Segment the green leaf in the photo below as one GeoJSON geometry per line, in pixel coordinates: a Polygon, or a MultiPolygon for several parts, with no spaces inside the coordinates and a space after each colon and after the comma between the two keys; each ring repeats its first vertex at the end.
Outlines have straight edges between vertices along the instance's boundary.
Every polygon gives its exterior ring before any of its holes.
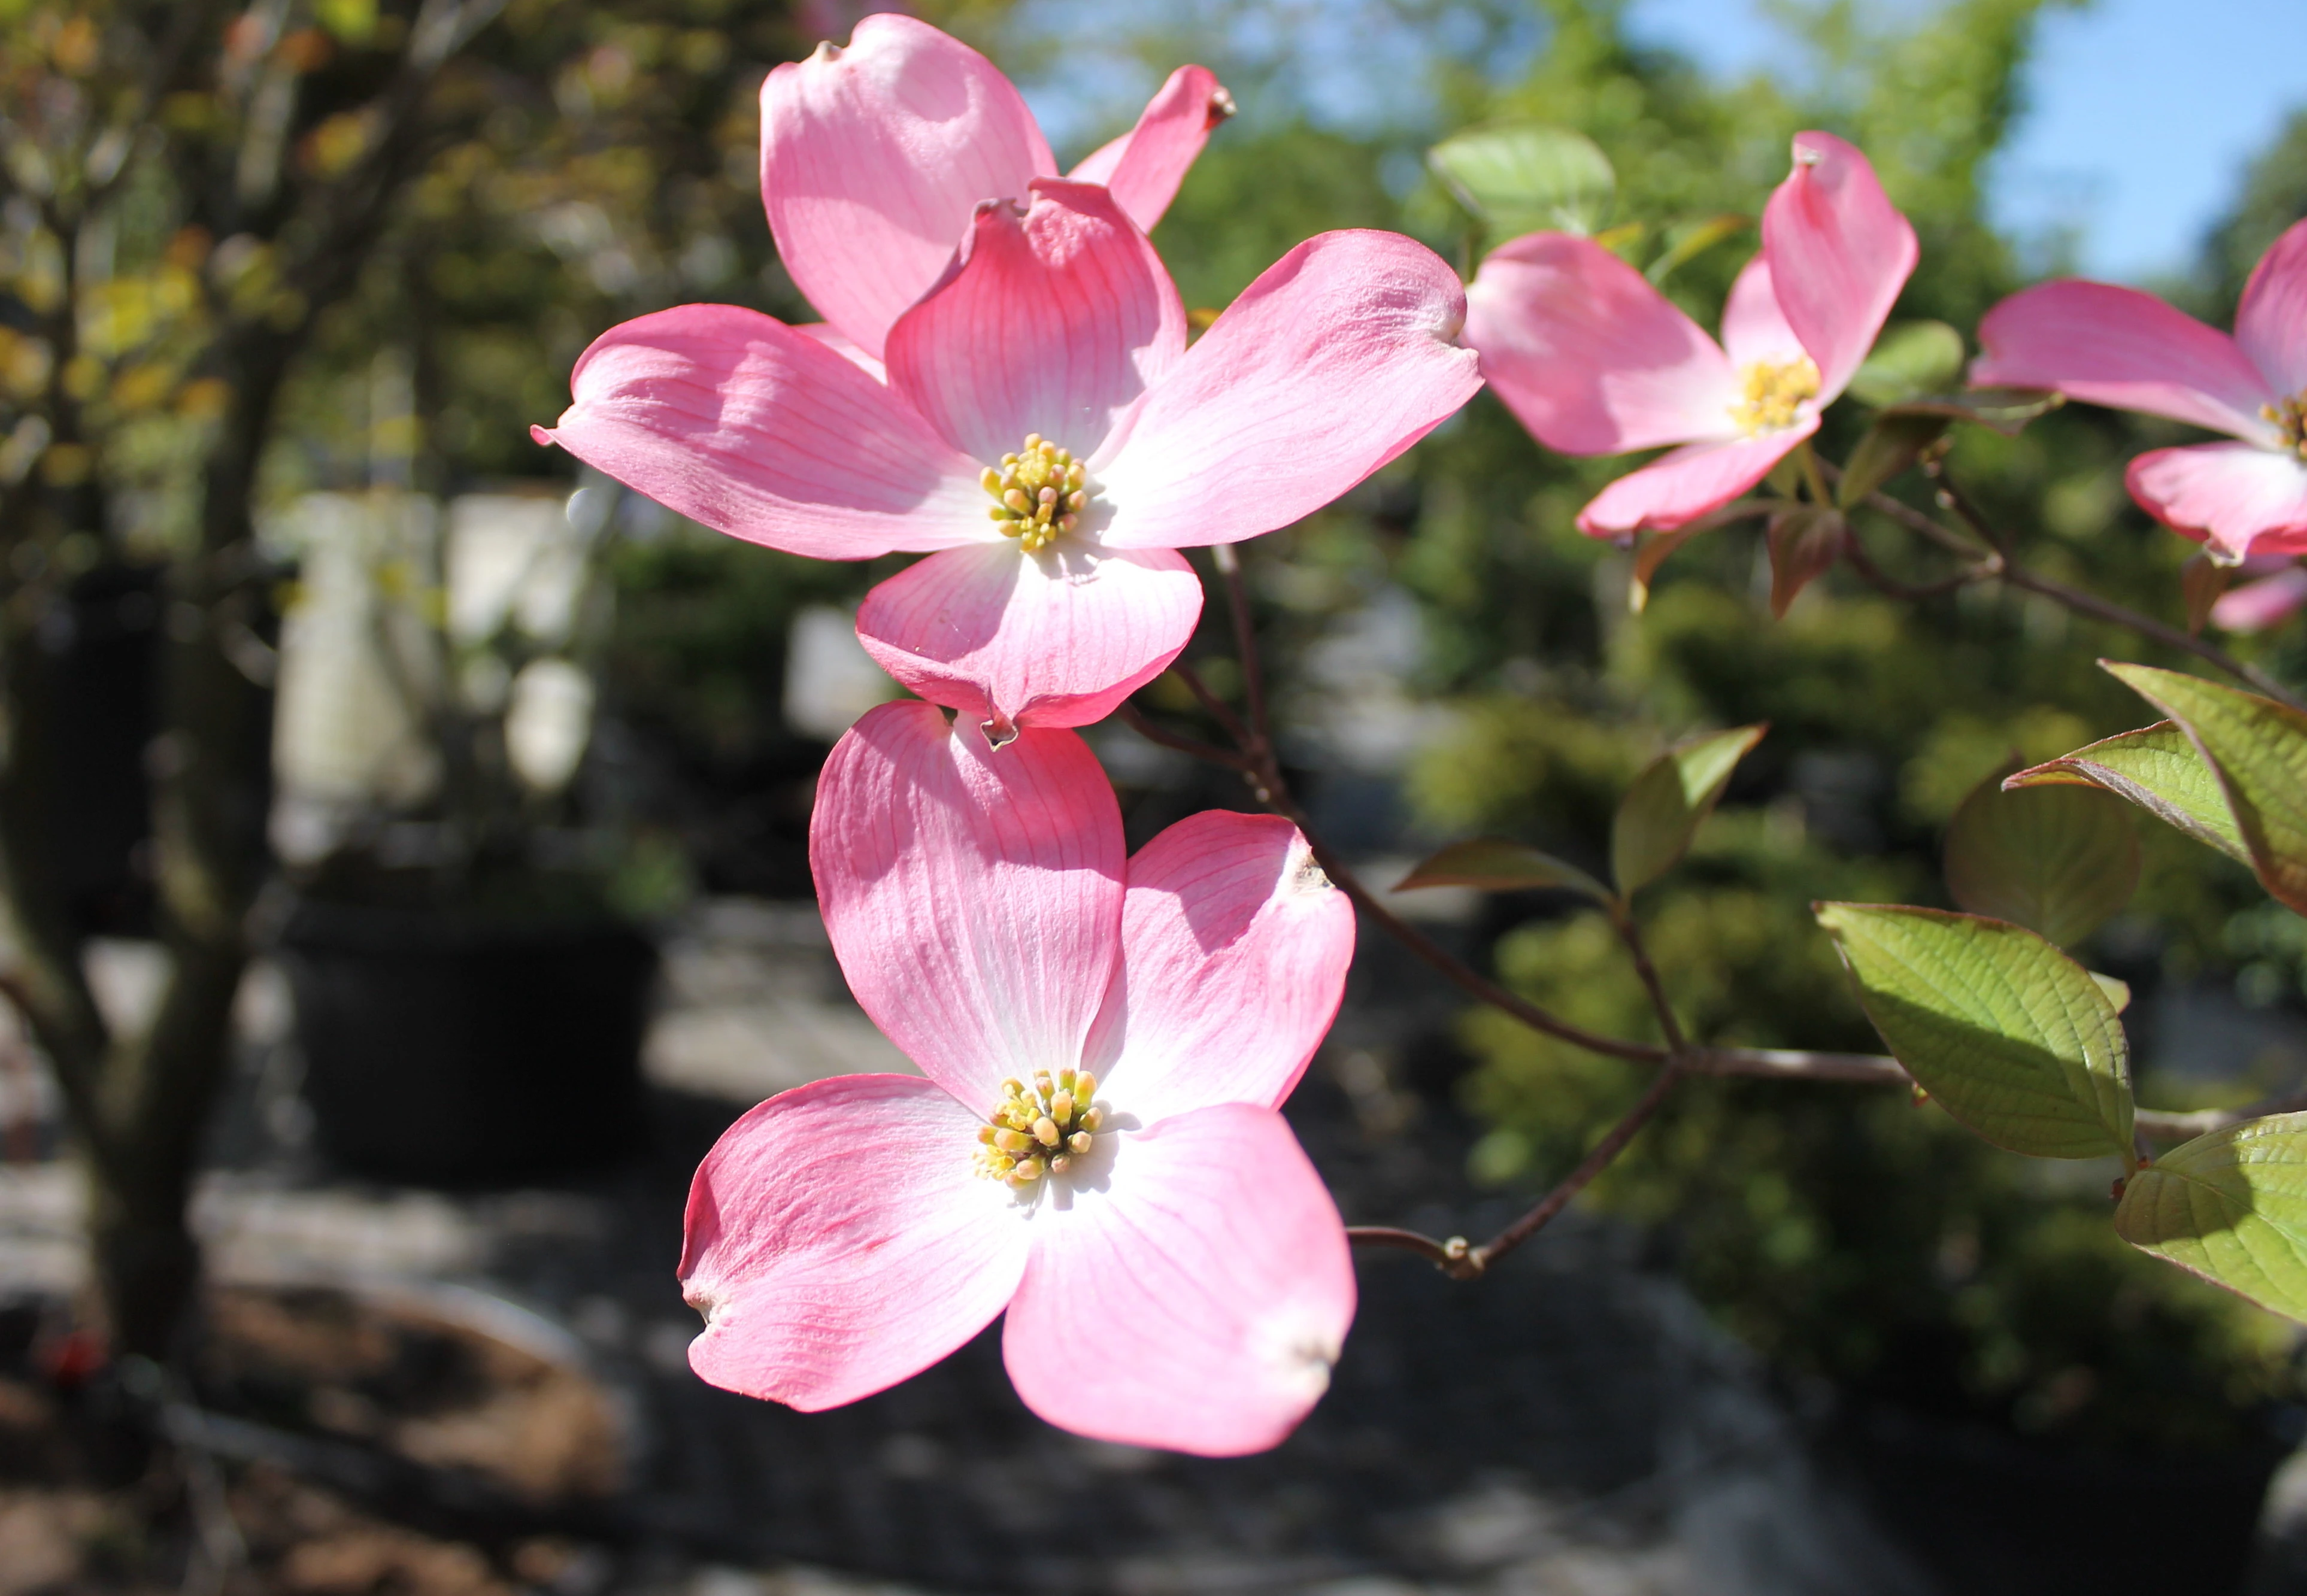
{"type": "Polygon", "coordinates": [[[1667,246],[1646,270],[1645,276],[1654,286],[1661,284],[1677,270],[1716,245],[1735,236],[1754,226],[1754,217],[1740,213],[1724,213],[1675,227],[1669,234],[1667,246]]]}
{"type": "Polygon", "coordinates": [[[1575,891],[1605,903],[1612,897],[1609,890],[1586,871],[1542,851],[1502,839],[1480,838],[1449,845],[1413,868],[1394,888],[1396,892],[1438,886],[1460,886],[1497,891],[1559,888],[1575,891]]]}
{"type": "Polygon", "coordinates": [[[1557,228],[1582,235],[1591,234],[1608,208],[1615,191],[1615,176],[1608,159],[1592,141],[1570,129],[1538,124],[1503,124],[1465,131],[1431,148],[1428,164],[1456,197],[1500,237],[1540,228],[1557,228]]]}
{"type": "Polygon", "coordinates": [[[1853,374],[1847,390],[1864,403],[1880,408],[1951,387],[1960,378],[1966,350],[1961,334],[1950,324],[1934,320],[1894,323],[1885,329],[1861,365],[1853,374]]]}
{"type": "Polygon", "coordinates": [[[2118,1015],[2127,1011],[2131,1000],[2132,993],[2129,983],[2102,972],[2091,971],[2091,978],[2098,986],[2118,1015]]]}
{"type": "Polygon", "coordinates": [[[2117,1233],[2126,1241],[2285,1317],[2307,1321],[2307,1114],[2294,1113],[2267,1117],[2214,1131],[2170,1150],[2128,1179],[2114,1219],[2117,1233]]]}
{"type": "Polygon", "coordinates": [[[2063,947],[2078,942],[2123,908],[2137,887],[2142,861],[2131,812],[2118,798],[2088,785],[2036,785],[2004,791],[1996,773],[1968,794],[1950,822],[1945,842],[1944,873],[1951,897],[1966,911],[2016,922],[2063,947]]]}
{"type": "Polygon", "coordinates": [[[2307,714],[2269,699],[2176,672],[2102,660],[2102,666],[2179,722],[2216,772],[2254,871],[2269,894],[2296,912],[2307,914],[2307,714]]]}
{"type": "Polygon", "coordinates": [[[1798,504],[1774,513],[1768,523],[1767,544],[1771,569],[1771,605],[1774,617],[1782,618],[1795,597],[1808,583],[1831,567],[1843,554],[1846,526],[1840,511],[1822,505],[1798,504]]]}
{"type": "Polygon", "coordinates": [[[2054,391],[2025,389],[1985,388],[1917,396],[1900,400],[1882,408],[1882,415],[1935,416],[1976,423],[2008,435],[2017,435],[2028,423],[2063,404],[2063,396],[2054,391]]]}
{"type": "Polygon", "coordinates": [[[2194,838],[2249,866],[2251,859],[2217,777],[2183,729],[2175,722],[2170,720],[2107,739],[2005,778],[2006,788],[2080,785],[2098,787],[2125,799],[2194,838]]]}
{"type": "Polygon", "coordinates": [[[1845,462],[1836,495],[1838,504],[1847,511],[1863,501],[1867,495],[1904,472],[1943,435],[1951,421],[1945,416],[1887,414],[1878,416],[1845,462]]]}
{"type": "Polygon", "coordinates": [[[2128,1077],[2127,1043],[2113,1004],[2088,971],[2033,931],[1996,920],[1916,907],[1830,903],[1814,905],[1819,922],[1834,938],[1868,1017],[1901,1065],[1958,1122],[1993,1145],[2039,1157],[2085,1158],[2114,1154],[2131,1161],[2133,1105],[2128,1077]]]}
{"type": "Polygon", "coordinates": [[[1645,768],[1636,777],[1618,805],[1612,833],[1613,872],[1621,894],[1629,897],[1671,868],[1686,851],[1697,829],[1718,800],[1740,759],[1760,741],[1768,725],[1754,725],[1697,738],[1672,749],[1645,768]]]}

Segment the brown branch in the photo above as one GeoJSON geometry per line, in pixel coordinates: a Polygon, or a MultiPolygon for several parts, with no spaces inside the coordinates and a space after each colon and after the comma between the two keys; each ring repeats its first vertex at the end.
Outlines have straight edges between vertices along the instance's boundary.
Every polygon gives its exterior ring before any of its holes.
{"type": "Polygon", "coordinates": [[[1936,519],[1878,491],[1871,493],[1864,502],[1916,533],[1976,562],[1977,580],[1994,577],[2011,586],[2045,596],[2070,610],[2125,629],[2171,649],[2192,655],[2261,693],[2294,708],[2307,708],[2307,702],[2274,678],[2200,638],[2081,588],[2076,588],[2021,565],[2009,553],[2011,540],[1990,522],[1944,471],[1943,464],[1925,468],[1937,485],[1940,502],[1991,548],[1984,549],[1936,519]]]}
{"type": "Polygon", "coordinates": [[[1126,699],[1118,708],[1121,720],[1146,740],[1210,763],[1248,773],[1253,768],[1249,761],[1243,756],[1161,725],[1126,699]]]}
{"type": "Polygon", "coordinates": [[[2269,1099],[2233,1111],[2216,1109],[2184,1112],[2141,1110],[2136,1111],[2134,1124],[2140,1134],[2154,1140],[2170,1142],[2185,1140],[2268,1116],[2307,1110],[2307,1093],[2299,1093],[2269,1099]]]}
{"type": "Polygon", "coordinates": [[[1273,742],[1255,630],[1255,624],[1243,582],[1239,560],[1232,545],[1220,543],[1212,546],[1213,562],[1224,579],[1249,718],[1249,728],[1260,751],[1271,747],[1273,742]]]}
{"type": "Polygon", "coordinates": [[[1659,1024],[1669,1060],[1679,1060],[1688,1050],[1688,1043],[1666,994],[1661,981],[1650,958],[1630,905],[1615,900],[1605,906],[1632,962],[1659,1024]]]}
{"type": "Polygon", "coordinates": [[[1469,1247],[1462,1236],[1439,1241],[1413,1231],[1389,1227],[1349,1227],[1349,1241],[1418,1252],[1457,1280],[1475,1279],[1549,1223],[1623,1152],[1634,1137],[1659,1111],[1683,1071],[1671,1062],[1660,1068],[1639,1101],[1603,1137],[1572,1171],[1534,1206],[1479,1247],[1469,1247]]]}
{"type": "Polygon", "coordinates": [[[1688,1073],[1715,1077],[1784,1080],[1825,1081],[1857,1085],[1912,1085],[1912,1078],[1896,1060],[1886,1056],[1790,1050],[1740,1048],[1694,1048],[1685,1056],[1684,1067],[1688,1073]]]}

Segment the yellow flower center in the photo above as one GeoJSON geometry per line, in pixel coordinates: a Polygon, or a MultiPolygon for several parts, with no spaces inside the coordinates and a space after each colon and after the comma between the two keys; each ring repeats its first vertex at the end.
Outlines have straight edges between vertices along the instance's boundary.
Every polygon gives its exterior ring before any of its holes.
{"type": "Polygon", "coordinates": [[[981,1176],[1003,1180],[1020,1190],[1032,1187],[1047,1173],[1064,1173],[1075,1160],[1088,1153],[1105,1113],[1094,1102],[1095,1076],[1069,1069],[1035,1074],[1031,1085],[1012,1077],[1003,1083],[1004,1101],[979,1133],[975,1166],[981,1176]]]}
{"type": "Polygon", "coordinates": [[[1019,452],[1003,455],[999,468],[985,468],[980,483],[996,502],[988,512],[1006,536],[1018,538],[1024,552],[1034,553],[1074,528],[1089,499],[1085,467],[1068,451],[1034,434],[1028,434],[1019,452]]]}
{"type": "Polygon", "coordinates": [[[2260,410],[2262,417],[2276,426],[2281,435],[2282,449],[2307,463],[2307,389],[2299,393],[2275,404],[2263,405],[2260,410]]]}
{"type": "Polygon", "coordinates": [[[1744,398],[1728,408],[1730,416],[1748,436],[1786,428],[1796,422],[1800,402],[1815,397],[1820,390],[1820,372],[1810,357],[1804,356],[1788,364],[1754,362],[1744,368],[1744,398]]]}

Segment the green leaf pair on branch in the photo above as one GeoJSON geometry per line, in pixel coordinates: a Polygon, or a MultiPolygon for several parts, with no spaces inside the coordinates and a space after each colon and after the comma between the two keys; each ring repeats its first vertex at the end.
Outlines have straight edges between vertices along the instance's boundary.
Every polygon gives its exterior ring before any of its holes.
{"type": "Polygon", "coordinates": [[[1419,864],[1395,887],[1396,891],[1438,886],[1472,887],[1488,892],[1563,888],[1618,911],[1637,891],[1661,877],[1684,856],[1742,759],[1764,736],[1768,725],[1750,725],[1689,739],[1656,758],[1638,774],[1619,802],[1611,830],[1611,862],[1616,890],[1579,867],[1531,846],[1490,837],[1450,845],[1419,864]]]}
{"type": "Polygon", "coordinates": [[[1973,794],[1949,828],[1949,887],[1969,914],[1896,905],[1820,905],[1818,920],[1835,939],[1869,1017],[1901,1064],[1959,1122],[1994,1146],[2040,1157],[2119,1156],[2125,1168],[2114,1223],[2123,1239],[2277,1312],[2307,1320],[2307,1114],[2277,1114],[2217,1128],[2148,1163],[2136,1153],[2127,1043],[2105,985],[2054,944],[2080,940],[2122,906],[2138,876],[2138,849],[2118,797],[2250,866],[2270,895],[2294,911],[2307,911],[2307,714],[2267,699],[2172,671],[2103,661],[2105,668],[2171,718],[2017,773],[1973,794]]]}

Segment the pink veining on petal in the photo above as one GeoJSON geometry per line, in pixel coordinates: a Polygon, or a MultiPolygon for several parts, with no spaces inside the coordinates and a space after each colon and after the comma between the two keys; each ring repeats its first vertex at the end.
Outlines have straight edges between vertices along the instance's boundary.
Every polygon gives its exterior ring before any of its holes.
{"type": "Polygon", "coordinates": [[[2307,394],[2307,220],[2294,223],[2271,245],[2254,268],[2240,300],[2234,338],[2276,394],[2286,398],[2307,394]]]}
{"type": "Polygon", "coordinates": [[[1095,1188],[1081,1193],[1068,1208],[1040,1214],[1032,1256],[1004,1327],[1003,1353],[1012,1380],[1027,1406],[1051,1422],[1096,1438],[1222,1457],[1265,1450],[1286,1437],[1323,1394],[1354,1313],[1357,1291],[1343,1226],[1327,1190],[1278,1113],[1241,1104],[1215,1104],[1112,1138],[1095,1188]]]}
{"type": "Polygon", "coordinates": [[[1758,253],[1740,270],[1727,298],[1722,324],[1724,349],[1733,368],[1741,372],[1754,363],[1781,366],[1808,357],[1808,352],[1786,318],[1774,289],[1768,254],[1758,253]]]}
{"type": "Polygon", "coordinates": [[[997,751],[969,719],[951,723],[931,704],[900,701],[871,709],[837,742],[820,775],[810,836],[810,859],[829,938],[853,993],[872,1020],[938,1084],[982,1114],[999,1103],[1001,1080],[1076,1065],[1118,957],[1125,860],[1119,814],[1111,787],[1089,749],[1070,731],[1030,729],[997,751]]]}
{"type": "Polygon", "coordinates": [[[1612,483],[1584,507],[1578,517],[1578,529],[1591,536],[1625,536],[1642,530],[1674,530],[1729,502],[1755,485],[1779,460],[1817,429],[1818,417],[1813,413],[1802,416],[1792,427],[1748,438],[1694,442],[1670,452],[1652,463],[1612,483]]]}
{"type": "Polygon", "coordinates": [[[1086,1050],[1088,1065],[1131,1111],[1150,1122],[1213,1103],[1235,1102],[1277,1109],[1295,1085],[1336,1013],[1353,950],[1356,923],[1351,904],[1321,873],[1298,828],[1283,819],[1213,811],[1191,816],[1165,829],[1130,860],[1122,928],[1122,957],[1086,1050]]]}
{"type": "Polygon", "coordinates": [[[761,90],[761,172],[764,203],[781,261],[818,312],[871,356],[881,355],[885,333],[900,314],[938,282],[982,200],[1025,201],[1030,179],[1056,174],[1055,163],[1034,119],[1010,82],[978,52],[911,16],[876,13],[861,20],[846,49],[823,44],[807,61],[780,65],[769,73],[761,90]]]}
{"type": "Polygon", "coordinates": [[[2154,450],[2131,460],[2124,477],[2134,500],[2165,526],[2209,545],[2215,554],[2236,561],[2251,554],[2307,553],[2307,465],[2296,458],[2245,443],[2224,442],[2154,450]]]}
{"type": "Polygon", "coordinates": [[[1821,371],[1820,406],[1838,397],[1864,360],[1919,257],[1914,229],[1890,202],[1865,157],[1843,139],[1808,130],[1793,140],[1793,169],[1766,204],[1761,230],[1778,300],[1789,324],[1821,371]]]}
{"type": "Polygon", "coordinates": [[[1168,549],[1106,551],[1074,537],[1028,555],[1013,541],[934,554],[872,588],[858,613],[858,636],[874,659],[908,689],[975,722],[1019,726],[1070,726],[1094,723],[1163,670],[1191,639],[1204,601],[1200,580],[1183,557],[1168,549]]]}
{"type": "Polygon", "coordinates": [[[813,1082],[762,1103],[725,1132],[698,1169],[689,1199],[680,1274],[687,1298],[706,1315],[707,1326],[690,1350],[691,1369],[714,1386],[812,1412],[854,1401],[899,1382],[948,1355],[991,1321],[1013,1296],[1026,1269],[1030,1240],[1002,1185],[977,1177],[972,1164],[980,1121],[937,1084],[905,1076],[851,1076],[813,1082]]]}
{"type": "Polygon", "coordinates": [[[1035,182],[1032,206],[1022,215],[1006,204],[988,204],[976,212],[960,266],[945,286],[902,316],[888,335],[887,356],[892,386],[961,451],[990,466],[1034,432],[1086,459],[1104,442],[1116,416],[1177,364],[1186,347],[1186,322],[1177,291],[1151,245],[1101,186],[1048,179],[1035,182]]]}
{"type": "Polygon", "coordinates": [[[1999,302],[1982,321],[1978,333],[1984,352],[1973,364],[1970,377],[1975,383],[2053,389],[2086,402],[2166,416],[2272,446],[2275,432],[2258,412],[2275,395],[2265,378],[2233,339],[2148,294],[2114,285],[2071,279],[2037,285],[1999,302]]]}
{"type": "Polygon", "coordinates": [[[1481,383],[1476,355],[1454,343],[1465,316],[1465,296],[1454,272],[1428,249],[1396,234],[1356,231],[1325,234],[1300,245],[1254,282],[1158,383],[1090,463],[1112,516],[1100,535],[1109,547],[1180,547],[1235,541],[1285,526],[1325,505],[1401,453],[1466,402],[1481,383]]]}
{"type": "Polygon", "coordinates": [[[1632,267],[1591,239],[1558,233],[1537,233],[1509,241],[1487,256],[1468,291],[1464,342],[1479,352],[1482,375],[1524,426],[1549,448],[1574,454],[1615,453],[1733,433],[1728,408],[1739,396],[1736,373],[1720,347],[1632,267]]]}
{"type": "Polygon", "coordinates": [[[532,429],[537,442],[556,444],[668,507],[716,530],[793,553],[830,559],[861,559],[896,550],[930,550],[983,542],[990,535],[976,463],[956,452],[899,399],[826,342],[739,306],[699,305],[658,312],[612,328],[583,353],[572,374],[572,403],[554,429],[532,429]]]}
{"type": "Polygon", "coordinates": [[[1234,111],[1233,101],[1208,68],[1191,64],[1177,68],[1148,103],[1134,128],[1099,149],[1068,174],[1073,180],[1108,186],[1123,210],[1146,233],[1155,227],[1214,129],[1234,111]]]}

